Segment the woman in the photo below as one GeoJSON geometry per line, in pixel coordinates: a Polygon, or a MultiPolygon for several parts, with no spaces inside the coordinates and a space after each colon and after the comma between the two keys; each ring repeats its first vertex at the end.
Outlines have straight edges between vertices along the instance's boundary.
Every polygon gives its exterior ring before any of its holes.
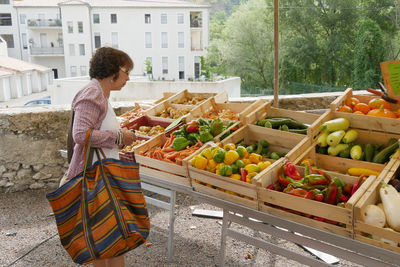
{"type": "MultiPolygon", "coordinates": [[[[74,117],[72,135],[75,143],[73,155],[66,176],[71,179],[83,171],[83,163],[84,145],[86,134],[89,129],[93,129],[91,140],[92,147],[102,148],[108,158],[114,158],[118,159],[118,148],[127,145],[131,145],[135,139],[135,134],[126,129],[120,129],[116,116],[108,100],[111,91],[120,90],[126,83],[129,79],[129,73],[133,68],[133,63],[130,57],[122,51],[108,47],[103,47],[98,49],[91,59],[89,72],[91,80],[89,84],[77,93],[73,101],[72,106],[75,112],[74,117]]],[[[124,256],[95,261],[93,267],[109,266],[124,266],[124,256]]]]}

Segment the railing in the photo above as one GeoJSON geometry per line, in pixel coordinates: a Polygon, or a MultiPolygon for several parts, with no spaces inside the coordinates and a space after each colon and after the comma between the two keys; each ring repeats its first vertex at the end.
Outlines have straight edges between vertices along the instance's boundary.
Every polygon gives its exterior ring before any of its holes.
{"type": "Polygon", "coordinates": [[[64,53],[64,48],[62,47],[47,47],[43,48],[31,47],[30,50],[31,55],[63,55],[64,53]]]}
{"type": "Polygon", "coordinates": [[[28,26],[31,27],[60,27],[62,26],[61,21],[60,19],[29,19],[28,22],[28,26]]]}

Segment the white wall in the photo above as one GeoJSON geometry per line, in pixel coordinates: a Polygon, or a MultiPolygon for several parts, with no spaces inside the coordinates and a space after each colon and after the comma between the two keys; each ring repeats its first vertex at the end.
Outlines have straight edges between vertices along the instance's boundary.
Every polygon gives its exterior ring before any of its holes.
{"type": "Polygon", "coordinates": [[[0,101],[6,101],[10,99],[11,99],[11,95],[10,80],[10,76],[1,76],[0,79],[0,101]]]}
{"type": "MultiPolygon", "coordinates": [[[[189,90],[191,92],[216,92],[226,91],[229,97],[240,97],[240,78],[236,77],[216,82],[173,82],[159,81],[153,82],[140,79],[129,81],[127,83],[120,92],[111,92],[110,100],[114,102],[121,101],[152,100],[158,99],[163,97],[163,92],[178,92],[185,89],[189,90]]],[[[70,104],[72,101],[75,94],[86,85],[90,81],[86,78],[79,79],[62,79],[54,80],[53,84],[49,85],[49,89],[53,105],[62,104],[70,104]]]]}
{"type": "Polygon", "coordinates": [[[12,17],[12,25],[10,26],[1,26],[0,29],[0,33],[1,35],[5,34],[9,34],[13,35],[14,43],[14,48],[8,48],[8,56],[13,57],[19,59],[21,59],[21,50],[18,31],[18,22],[16,14],[16,10],[13,7],[13,1],[11,0],[9,4],[4,4],[0,5],[1,9],[0,12],[3,13],[10,13],[12,17]]]}

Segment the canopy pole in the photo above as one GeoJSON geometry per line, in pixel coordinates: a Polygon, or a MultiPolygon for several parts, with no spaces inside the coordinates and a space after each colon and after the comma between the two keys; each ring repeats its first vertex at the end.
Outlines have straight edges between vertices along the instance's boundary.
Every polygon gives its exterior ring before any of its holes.
{"type": "Polygon", "coordinates": [[[273,106],[278,108],[279,104],[278,96],[279,84],[279,46],[278,48],[279,42],[278,28],[279,20],[279,3],[278,5],[279,0],[274,0],[274,99],[273,106]]]}

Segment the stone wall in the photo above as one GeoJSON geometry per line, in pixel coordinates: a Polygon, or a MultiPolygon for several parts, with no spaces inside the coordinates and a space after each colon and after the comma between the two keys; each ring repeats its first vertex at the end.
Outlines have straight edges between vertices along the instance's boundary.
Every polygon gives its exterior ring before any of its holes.
{"type": "MultiPolygon", "coordinates": [[[[67,130],[70,113],[69,107],[65,106],[47,106],[45,107],[0,109],[0,192],[9,192],[20,191],[28,189],[51,188],[56,188],[62,176],[67,169],[68,165],[67,160],[61,156],[59,150],[66,149],[66,144],[67,130]]],[[[324,109],[329,108],[329,104],[337,97],[337,93],[328,95],[320,95],[306,96],[302,95],[294,97],[285,96],[280,99],[279,107],[294,110],[305,110],[324,109]]],[[[131,103],[126,104],[116,103],[119,106],[115,108],[117,115],[131,109],[131,103]]],[[[243,99],[234,99],[235,102],[244,102],[253,101],[254,99],[243,99]]]]}

